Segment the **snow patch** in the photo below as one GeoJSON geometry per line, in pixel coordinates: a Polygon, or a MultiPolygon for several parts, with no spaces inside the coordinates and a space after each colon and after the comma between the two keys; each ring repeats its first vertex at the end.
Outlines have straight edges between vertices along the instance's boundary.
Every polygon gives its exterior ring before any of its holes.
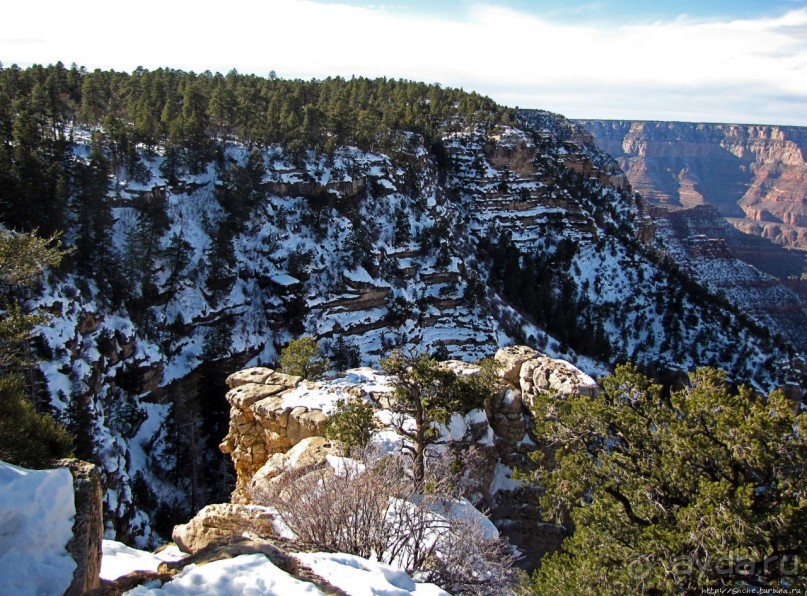
{"type": "Polygon", "coordinates": [[[373,596],[382,594],[386,596],[405,596],[409,595],[426,596],[449,596],[449,594],[433,584],[417,583],[402,570],[382,563],[372,561],[353,555],[338,553],[298,553],[294,555],[301,563],[309,567],[318,575],[336,587],[353,596],[373,596]]]}
{"type": "Polygon", "coordinates": [[[493,495],[500,491],[511,491],[521,487],[522,483],[520,481],[512,479],[513,469],[506,466],[500,463],[497,463],[495,468],[492,482],[490,488],[490,494],[493,495]]]}
{"type": "Polygon", "coordinates": [[[114,580],[122,576],[135,571],[157,571],[160,563],[170,561],[176,561],[188,556],[175,546],[169,547],[157,553],[151,553],[129,547],[122,543],[111,540],[103,540],[103,553],[100,577],[105,580],[114,580]]]}
{"type": "Polygon", "coordinates": [[[344,277],[348,279],[355,282],[364,283],[374,285],[375,281],[373,277],[369,275],[369,274],[364,267],[359,266],[352,270],[344,272],[344,277]]]}
{"type": "Polygon", "coordinates": [[[171,581],[159,588],[140,586],[126,593],[132,596],[143,596],[151,594],[184,595],[214,594],[218,596],[249,596],[283,594],[316,594],[324,594],[312,584],[297,579],[277,567],[261,554],[239,556],[232,559],[215,561],[201,566],[190,565],[171,581]]]}
{"type": "Polygon", "coordinates": [[[302,283],[298,279],[294,277],[287,274],[279,274],[270,277],[271,281],[280,286],[284,287],[288,287],[296,285],[302,283]]]}
{"type": "Polygon", "coordinates": [[[0,594],[24,596],[62,595],[71,584],[76,564],[65,548],[71,538],[75,509],[72,473],[66,468],[47,470],[29,470],[0,461],[0,594]]]}

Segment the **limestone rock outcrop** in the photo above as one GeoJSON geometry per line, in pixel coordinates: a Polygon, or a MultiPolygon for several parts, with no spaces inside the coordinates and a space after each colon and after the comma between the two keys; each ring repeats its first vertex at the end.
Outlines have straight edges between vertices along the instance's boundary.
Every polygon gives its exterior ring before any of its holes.
{"type": "MultiPolygon", "coordinates": [[[[384,408],[389,387],[368,368],[363,371],[366,387],[345,378],[362,376],[353,371],[344,378],[298,387],[304,381],[266,368],[250,368],[229,376],[227,399],[231,406],[230,430],[220,447],[233,458],[237,474],[237,484],[230,504],[209,506],[190,522],[175,529],[174,539],[185,552],[193,552],[227,536],[260,536],[270,540],[273,536],[272,514],[257,504],[268,504],[288,473],[334,474],[328,456],[343,455],[340,447],[322,436],[327,416],[321,409],[300,406],[300,396],[327,393],[329,384],[338,387],[341,394],[357,397],[373,396],[373,401],[384,408]]],[[[566,361],[551,358],[527,346],[501,348],[494,357],[499,364],[500,384],[485,402],[485,416],[476,414],[465,419],[465,432],[455,432],[453,448],[462,449],[473,447],[481,454],[477,472],[481,481],[479,496],[490,507],[494,521],[526,555],[531,569],[545,552],[557,550],[566,529],[543,521],[537,508],[537,487],[523,486],[510,493],[519,484],[501,480],[501,476],[516,468],[529,469],[529,451],[535,450],[537,438],[530,435],[531,423],[529,407],[540,392],[548,391],[559,396],[575,394],[597,397],[600,388],[593,379],[566,361]],[[528,533],[519,530],[526,522],[534,529],[528,533]]],[[[459,361],[446,361],[443,366],[459,374],[476,374],[479,366],[459,361]]]]}
{"type": "Polygon", "coordinates": [[[491,397],[486,405],[488,419],[496,435],[509,444],[515,444],[523,439],[528,428],[526,413],[536,396],[542,392],[551,392],[560,396],[575,394],[595,397],[599,396],[599,387],[593,379],[566,361],[548,357],[527,346],[511,346],[499,350],[494,357],[500,366],[499,373],[502,380],[500,387],[491,397]]]}
{"type": "Polygon", "coordinates": [[[281,478],[283,474],[289,470],[324,464],[327,455],[339,453],[337,447],[325,438],[317,436],[303,439],[287,452],[275,454],[255,473],[249,484],[247,493],[251,502],[260,502],[261,495],[272,482],[281,478]]]}
{"type": "Polygon", "coordinates": [[[246,488],[252,477],[269,459],[273,454],[284,453],[304,438],[323,435],[327,416],[320,409],[289,405],[284,402],[284,396],[301,383],[300,377],[283,374],[268,368],[259,367],[244,370],[233,374],[226,381],[231,390],[225,395],[231,407],[229,431],[220,446],[223,452],[230,454],[235,466],[237,477],[236,487],[232,497],[233,503],[248,503],[246,488]]]}
{"type": "Polygon", "coordinates": [[[565,360],[550,358],[546,356],[539,356],[534,359],[526,362],[522,366],[519,380],[522,393],[531,399],[541,392],[551,392],[561,396],[566,395],[586,395],[593,398],[599,397],[599,387],[593,379],[565,360]]]}
{"type": "MultiPolygon", "coordinates": [[[[255,502],[252,493],[264,484],[281,475],[289,466],[297,467],[323,462],[326,454],[335,453],[334,448],[323,436],[328,417],[320,408],[301,405],[290,397],[290,392],[300,385],[302,379],[260,367],[236,372],[226,380],[230,389],[226,397],[231,407],[229,432],[219,447],[233,459],[237,477],[236,486],[232,496],[232,503],[246,504],[255,502]]],[[[487,421],[477,425],[471,435],[483,437],[489,424],[497,441],[503,443],[505,451],[523,441],[529,429],[529,409],[538,393],[547,391],[560,395],[578,394],[596,397],[600,389],[593,379],[566,361],[550,358],[527,346],[513,346],[500,349],[494,358],[500,363],[499,374],[502,382],[485,403],[487,421]]],[[[446,366],[458,372],[472,372],[476,366],[450,360],[446,366]]],[[[360,387],[341,387],[344,393],[355,393],[360,387]]],[[[385,403],[382,392],[376,401],[383,407],[385,403]]]]}
{"type": "MultiPolygon", "coordinates": [[[[278,515],[274,510],[260,505],[271,484],[280,480],[289,471],[325,464],[327,455],[338,452],[336,446],[318,435],[303,439],[285,453],[276,453],[270,456],[264,465],[245,482],[244,489],[237,496],[241,503],[222,503],[207,505],[194,516],[188,523],[175,526],[171,538],[183,552],[196,555],[238,540],[269,541],[279,539],[275,524],[278,515]]],[[[267,379],[262,371],[251,369],[234,375],[233,384],[246,379],[267,379]]]]}
{"type": "Polygon", "coordinates": [[[526,346],[512,346],[498,350],[495,356],[495,360],[500,364],[500,376],[506,381],[515,385],[519,383],[521,369],[524,363],[537,357],[540,354],[535,350],[526,346]]]}
{"type": "MultiPolygon", "coordinates": [[[[529,410],[537,395],[547,391],[561,398],[565,395],[585,395],[596,398],[601,390],[593,379],[567,361],[551,358],[527,346],[512,346],[498,350],[494,358],[499,364],[500,386],[486,403],[487,418],[497,438],[497,468],[501,465],[527,470],[533,465],[528,456],[541,440],[531,432],[532,420],[529,410]]],[[[537,506],[540,490],[533,485],[524,485],[511,490],[499,490],[491,498],[491,514],[497,526],[524,555],[523,565],[530,571],[545,553],[557,550],[566,534],[566,528],[546,521],[537,506]]]]}

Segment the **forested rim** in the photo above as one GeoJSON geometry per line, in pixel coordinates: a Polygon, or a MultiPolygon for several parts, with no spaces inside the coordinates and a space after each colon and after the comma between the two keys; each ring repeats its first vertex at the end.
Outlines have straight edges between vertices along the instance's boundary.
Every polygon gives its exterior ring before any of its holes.
{"type": "Polygon", "coordinates": [[[60,62],[54,65],[25,68],[0,66],[0,202],[4,224],[19,230],[37,229],[46,234],[63,228],[65,202],[72,182],[69,155],[71,124],[85,125],[99,130],[97,142],[105,144],[114,166],[122,166],[133,180],[142,172],[135,147],[162,148],[178,167],[197,174],[214,156],[214,138],[234,140],[250,145],[283,144],[292,156],[302,156],[308,148],[331,154],[339,146],[352,145],[366,151],[377,151],[395,155],[403,149],[400,131],[417,133],[438,156],[442,153],[439,132],[470,125],[492,126],[513,121],[515,113],[478,94],[405,80],[355,78],[348,80],[338,77],[307,81],[239,74],[235,69],[224,75],[207,71],[200,74],[165,68],[150,71],[139,67],[131,73],[97,70],[91,72],[74,64],[68,69],[60,62]]]}

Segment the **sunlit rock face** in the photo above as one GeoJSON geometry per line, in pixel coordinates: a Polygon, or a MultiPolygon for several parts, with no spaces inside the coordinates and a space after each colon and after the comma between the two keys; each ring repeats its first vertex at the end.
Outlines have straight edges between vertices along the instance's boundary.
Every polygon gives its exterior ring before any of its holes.
{"type": "Polygon", "coordinates": [[[592,134],[596,144],[616,159],[627,175],[633,188],[654,203],[677,208],[709,204],[714,206],[740,230],[770,239],[784,246],[807,250],[807,128],[750,125],[588,120],[578,122],[592,134]]]}

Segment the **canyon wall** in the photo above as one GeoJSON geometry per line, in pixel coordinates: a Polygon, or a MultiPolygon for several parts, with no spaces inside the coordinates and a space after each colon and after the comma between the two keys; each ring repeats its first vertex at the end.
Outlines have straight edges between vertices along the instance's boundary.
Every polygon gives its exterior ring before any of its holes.
{"type": "Polygon", "coordinates": [[[745,232],[767,238],[785,247],[807,250],[807,127],[660,122],[583,120],[577,122],[592,134],[597,145],[617,160],[635,190],[653,203],[675,208],[686,208],[706,204],[712,205],[737,228],[745,232]]]}

